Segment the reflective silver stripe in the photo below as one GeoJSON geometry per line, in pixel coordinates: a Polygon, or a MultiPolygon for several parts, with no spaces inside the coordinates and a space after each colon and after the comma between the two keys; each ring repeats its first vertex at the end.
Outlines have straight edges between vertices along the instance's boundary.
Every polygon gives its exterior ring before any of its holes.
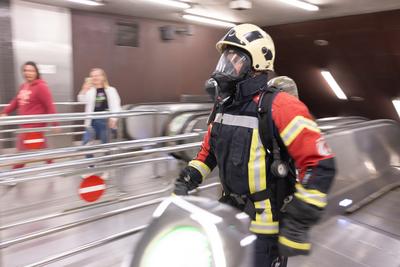
{"type": "Polygon", "coordinates": [[[238,126],[255,129],[257,129],[259,124],[258,122],[258,118],[256,117],[247,116],[239,115],[235,115],[218,113],[217,112],[214,122],[220,123],[225,125],[238,126]]]}
{"type": "Polygon", "coordinates": [[[265,201],[262,201],[262,205],[261,206],[264,210],[264,212],[260,214],[261,220],[262,222],[266,222],[268,221],[267,218],[267,214],[265,210],[266,210],[266,208],[265,201]]]}
{"type": "Polygon", "coordinates": [[[198,170],[201,174],[203,179],[211,172],[210,168],[204,163],[198,160],[191,160],[188,165],[193,167],[198,170]]]}

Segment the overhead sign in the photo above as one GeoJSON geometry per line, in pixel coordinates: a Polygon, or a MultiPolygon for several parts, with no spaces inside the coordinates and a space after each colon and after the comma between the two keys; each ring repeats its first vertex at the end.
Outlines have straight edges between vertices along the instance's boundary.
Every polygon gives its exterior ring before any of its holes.
{"type": "Polygon", "coordinates": [[[91,175],[83,179],[80,185],[79,190],[79,194],[82,199],[88,202],[93,202],[99,199],[103,194],[106,188],[106,186],[104,180],[99,176],[95,175],[91,175]]]}

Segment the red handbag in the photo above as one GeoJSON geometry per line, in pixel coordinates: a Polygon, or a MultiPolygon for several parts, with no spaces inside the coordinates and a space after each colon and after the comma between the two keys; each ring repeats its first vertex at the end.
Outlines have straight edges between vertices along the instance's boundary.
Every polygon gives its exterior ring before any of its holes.
{"type": "Polygon", "coordinates": [[[22,139],[24,147],[29,150],[37,149],[41,149],[45,148],[45,143],[46,145],[44,133],[40,132],[30,132],[26,133],[23,133],[22,139]]]}

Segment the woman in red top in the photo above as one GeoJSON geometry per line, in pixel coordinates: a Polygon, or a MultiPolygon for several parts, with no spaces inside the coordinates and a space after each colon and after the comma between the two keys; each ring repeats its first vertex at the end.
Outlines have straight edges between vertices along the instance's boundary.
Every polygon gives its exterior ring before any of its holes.
{"type": "MultiPolygon", "coordinates": [[[[19,115],[55,114],[56,112],[55,106],[53,102],[52,95],[45,81],[42,80],[37,66],[34,62],[28,61],[23,66],[23,74],[25,81],[20,87],[19,91],[15,98],[8,104],[1,113],[1,116],[6,116],[15,110],[17,110],[19,115]]],[[[46,141],[42,133],[34,131],[36,132],[24,133],[19,134],[17,138],[17,147],[18,151],[23,151],[33,149],[39,149],[47,147],[46,141]]],[[[20,125],[21,128],[28,128],[45,127],[47,123],[28,123],[20,125]]],[[[15,165],[14,168],[19,168],[24,166],[24,164],[15,165]]],[[[54,125],[59,125],[56,123],[51,123],[54,125]]]]}

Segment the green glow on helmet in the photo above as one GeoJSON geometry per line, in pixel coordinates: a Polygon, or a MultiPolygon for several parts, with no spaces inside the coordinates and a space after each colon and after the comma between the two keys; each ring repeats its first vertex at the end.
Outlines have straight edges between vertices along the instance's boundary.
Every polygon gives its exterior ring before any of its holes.
{"type": "Polygon", "coordinates": [[[145,251],[139,267],[213,267],[213,257],[211,248],[207,236],[198,228],[191,226],[178,226],[167,231],[157,236],[148,246],[145,251]]]}

